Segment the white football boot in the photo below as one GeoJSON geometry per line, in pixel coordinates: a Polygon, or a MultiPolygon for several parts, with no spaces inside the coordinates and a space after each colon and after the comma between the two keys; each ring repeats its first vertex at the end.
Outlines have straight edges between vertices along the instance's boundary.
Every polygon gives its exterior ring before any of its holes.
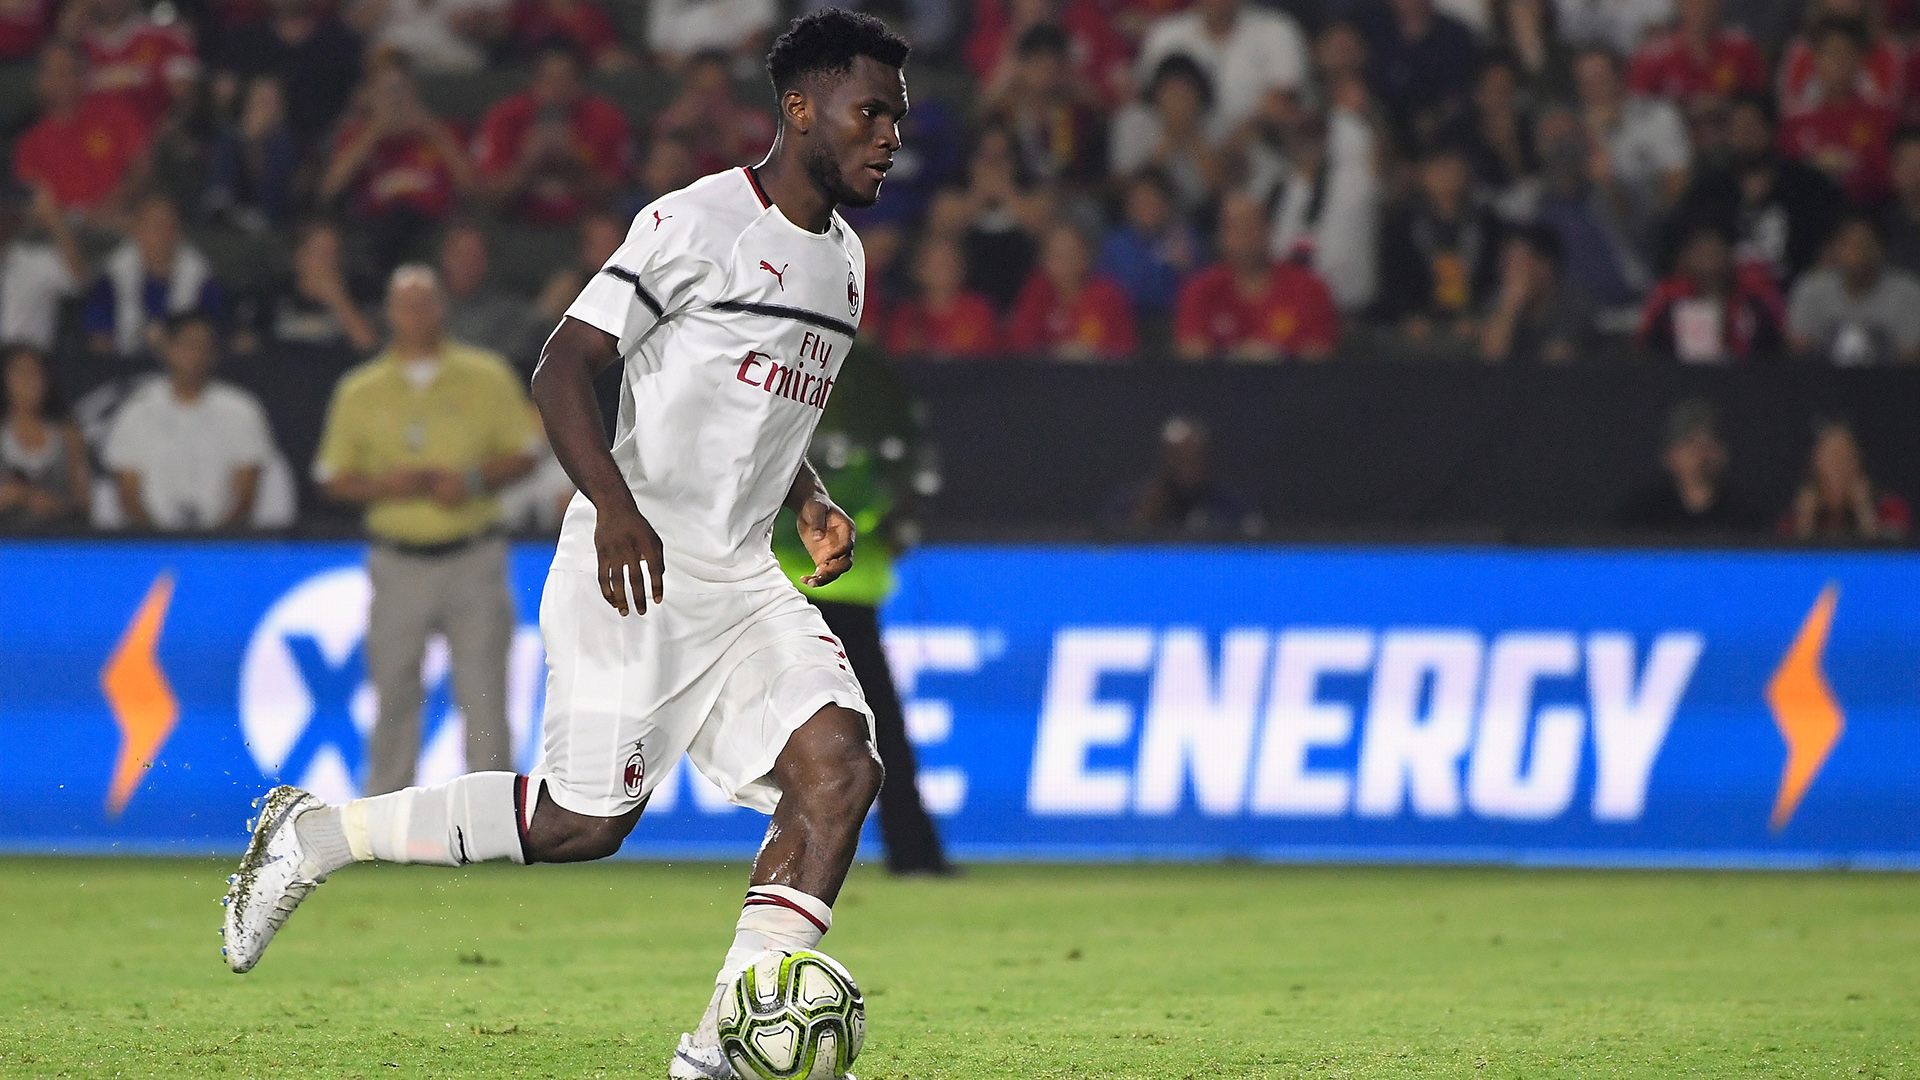
{"type": "Polygon", "coordinates": [[[282,784],[253,802],[260,814],[252,827],[252,838],[222,902],[225,907],[222,953],[234,973],[244,973],[253,968],[271,940],[294,910],[326,876],[302,874],[307,860],[293,824],[300,813],[326,805],[316,795],[282,784]]]}
{"type": "Polygon", "coordinates": [[[669,1080],[738,1080],[738,1075],[720,1048],[717,1027],[718,1005],[726,987],[717,985],[709,1004],[694,1034],[683,1033],[670,1065],[669,1080]]]}

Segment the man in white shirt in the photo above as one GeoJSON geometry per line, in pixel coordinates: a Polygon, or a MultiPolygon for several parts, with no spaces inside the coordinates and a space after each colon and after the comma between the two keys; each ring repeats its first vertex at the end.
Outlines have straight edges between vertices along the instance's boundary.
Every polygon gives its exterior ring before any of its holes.
{"type": "Polygon", "coordinates": [[[851,568],[855,528],[803,456],[860,324],[865,279],[864,249],[835,207],[873,205],[900,143],[908,44],[870,17],[830,8],[798,19],[767,56],[782,123],[773,148],[760,166],[715,174],[651,203],[635,217],[626,240],[576,300],[545,346],[532,386],[554,453],[581,491],[568,510],[542,601],[541,622],[550,667],[542,763],[530,777],[491,771],[331,807],[292,786],[273,789],[229,895],[225,948],[233,970],[248,971],[287,916],[328,874],[356,860],[435,863],[580,861],[613,855],[635,824],[653,788],[683,754],[732,800],[773,817],[706,1014],[673,1055],[671,1078],[722,1080],[736,1075],[721,1048],[717,1020],[721,991],[763,950],[812,950],[823,936],[883,773],[873,742],[873,715],[839,641],[772,555],[769,530],[782,506],[793,509],[814,570],[803,582],[820,588],[851,568]],[[618,423],[609,449],[592,386],[595,375],[624,360],[618,423]]]}
{"type": "Polygon", "coordinates": [[[1574,60],[1574,75],[1583,119],[1590,136],[1605,139],[1604,163],[1596,163],[1594,179],[1627,212],[1627,225],[1644,245],[1656,223],[1685,191],[1691,160],[1690,140],[1680,112],[1667,100],[1627,92],[1619,57],[1609,49],[1597,47],[1582,50],[1574,60]]]}
{"type": "Polygon", "coordinates": [[[31,344],[44,353],[52,349],[57,333],[60,301],[78,291],[87,274],[85,261],[49,189],[42,185],[34,188],[28,214],[46,229],[53,244],[30,242],[17,238],[24,218],[18,198],[0,195],[0,344],[31,344]]]}
{"type": "Polygon", "coordinates": [[[407,55],[417,72],[436,74],[467,74],[482,70],[487,62],[486,46],[506,33],[510,0],[360,0],[349,9],[348,22],[380,46],[390,47],[407,55]]]}
{"type": "Polygon", "coordinates": [[[1216,141],[1232,131],[1253,112],[1268,89],[1301,89],[1309,71],[1306,43],[1297,21],[1284,13],[1247,5],[1241,0],[1199,0],[1191,10],[1159,19],[1147,29],[1134,70],[1136,84],[1146,86],[1162,61],[1176,52],[1191,56],[1212,80],[1215,104],[1208,126],[1216,141]]]}
{"type": "Polygon", "coordinates": [[[210,379],[217,360],[218,331],[209,315],[195,310],[170,319],[164,347],[167,376],[147,383],[123,404],[114,419],[104,452],[105,465],[113,472],[125,522],[132,527],[175,531],[244,528],[250,524],[262,471],[275,453],[265,412],[257,400],[241,389],[210,379]]]}

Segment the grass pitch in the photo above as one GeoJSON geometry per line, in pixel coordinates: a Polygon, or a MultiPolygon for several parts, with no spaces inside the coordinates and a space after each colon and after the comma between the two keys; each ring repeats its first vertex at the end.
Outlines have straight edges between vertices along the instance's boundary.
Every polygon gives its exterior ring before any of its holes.
{"type": "MultiPolygon", "coordinates": [[[[1920,879],[1896,876],[1550,872],[1485,869],[987,866],[958,881],[895,881],[862,866],[842,897],[827,946],[864,984],[871,1038],[857,1070],[863,1080],[1022,1078],[1782,1076],[1920,1076],[1920,879]]],[[[739,866],[618,864],[557,868],[349,868],[316,893],[248,977],[225,971],[216,934],[224,862],[0,859],[0,1076],[661,1077],[676,1036],[696,1019],[736,915],[745,875],[739,866]]]]}

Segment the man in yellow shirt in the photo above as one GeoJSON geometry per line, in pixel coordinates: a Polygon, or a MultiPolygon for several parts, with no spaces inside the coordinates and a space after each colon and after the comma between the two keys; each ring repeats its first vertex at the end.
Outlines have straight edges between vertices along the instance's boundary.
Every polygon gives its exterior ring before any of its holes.
{"type": "Polygon", "coordinates": [[[367,563],[373,591],[364,655],[378,695],[377,718],[369,752],[367,794],[381,794],[413,785],[421,745],[422,665],[428,637],[438,630],[449,642],[455,698],[465,718],[469,770],[512,769],[506,702],[506,662],[515,618],[505,576],[506,543],[497,533],[499,490],[531,471],[539,441],[519,377],[499,355],[445,339],[444,298],[433,269],[410,264],[394,271],[386,303],[393,341],[383,353],[345,375],[335,391],[314,467],[316,480],[331,499],[365,506],[372,546],[367,563]]]}

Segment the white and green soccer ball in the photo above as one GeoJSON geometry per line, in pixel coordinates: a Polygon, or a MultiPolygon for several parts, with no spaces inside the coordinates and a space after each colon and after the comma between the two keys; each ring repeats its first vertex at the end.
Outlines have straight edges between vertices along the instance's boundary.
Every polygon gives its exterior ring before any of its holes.
{"type": "Polygon", "coordinates": [[[718,1024],[721,1050],[743,1080],[841,1080],[862,1049],[865,1035],[864,1002],[856,983],[840,963],[817,951],[787,952],[770,949],[757,955],[727,987],[719,1005],[718,1024]]]}

